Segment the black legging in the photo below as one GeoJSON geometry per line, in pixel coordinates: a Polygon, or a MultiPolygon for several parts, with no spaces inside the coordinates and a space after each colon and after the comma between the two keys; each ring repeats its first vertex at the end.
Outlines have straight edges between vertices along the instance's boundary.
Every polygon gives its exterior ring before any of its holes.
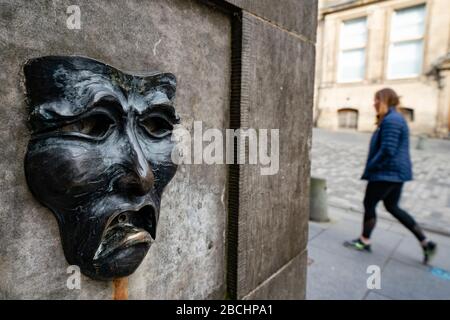
{"type": "Polygon", "coordinates": [[[363,237],[370,238],[371,233],[375,226],[376,222],[376,213],[375,209],[377,204],[380,200],[383,200],[386,210],[392,214],[397,219],[416,236],[417,239],[421,242],[426,239],[421,229],[417,224],[412,216],[397,206],[400,199],[403,183],[380,181],[371,181],[373,182],[368,182],[365,195],[364,202],[365,213],[364,214],[363,233],[363,237]]]}

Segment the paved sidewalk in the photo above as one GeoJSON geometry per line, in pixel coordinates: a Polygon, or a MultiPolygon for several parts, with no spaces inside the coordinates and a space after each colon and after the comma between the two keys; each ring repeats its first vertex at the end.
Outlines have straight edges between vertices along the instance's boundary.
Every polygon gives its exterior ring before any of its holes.
{"type": "MultiPolygon", "coordinates": [[[[331,206],[362,212],[362,204],[366,182],[359,179],[362,174],[367,156],[370,134],[353,132],[334,132],[321,129],[314,129],[313,133],[312,154],[312,163],[311,176],[326,178],[328,187],[328,201],[331,206]]],[[[414,180],[405,184],[401,205],[414,216],[424,228],[442,232],[450,236],[450,140],[427,139],[424,150],[416,150],[417,138],[411,137],[411,155],[413,164],[414,180]]],[[[383,218],[395,219],[383,209],[383,205],[378,205],[378,212],[383,218]]]]}
{"type": "Polygon", "coordinates": [[[356,238],[360,231],[362,215],[351,211],[335,208],[329,208],[329,215],[332,220],[328,223],[319,223],[309,222],[309,232],[307,284],[307,299],[384,299],[450,299],[450,237],[428,233],[429,238],[438,243],[438,252],[428,267],[421,263],[422,253],[417,240],[405,229],[398,223],[385,220],[380,220],[373,233],[372,246],[372,253],[360,252],[342,246],[343,241],[356,238]],[[381,289],[367,289],[367,278],[371,275],[366,273],[368,265],[378,265],[381,270],[381,289]]]}

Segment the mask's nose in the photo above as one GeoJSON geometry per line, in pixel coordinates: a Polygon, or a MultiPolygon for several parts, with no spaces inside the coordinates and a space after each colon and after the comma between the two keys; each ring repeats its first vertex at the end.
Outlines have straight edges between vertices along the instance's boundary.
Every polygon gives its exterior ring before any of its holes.
{"type": "Polygon", "coordinates": [[[119,149],[123,152],[122,157],[125,159],[124,164],[127,170],[127,172],[117,180],[116,185],[119,189],[130,194],[141,196],[146,194],[150,191],[154,184],[154,177],[151,166],[145,157],[141,147],[132,128],[125,128],[125,138],[118,143],[124,144],[119,149]]]}

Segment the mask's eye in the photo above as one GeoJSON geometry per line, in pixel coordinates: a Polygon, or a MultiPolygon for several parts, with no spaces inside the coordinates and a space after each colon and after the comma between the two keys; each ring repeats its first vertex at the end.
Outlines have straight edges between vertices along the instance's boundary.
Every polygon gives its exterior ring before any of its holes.
{"type": "Polygon", "coordinates": [[[78,133],[89,136],[98,138],[102,137],[109,131],[110,127],[114,124],[113,120],[109,117],[103,114],[96,114],[83,118],[75,122],[66,125],[62,127],[57,130],[58,132],[71,133],[78,133]]]}
{"type": "Polygon", "coordinates": [[[140,126],[144,128],[147,133],[152,136],[157,138],[161,138],[166,136],[170,134],[173,130],[173,126],[168,121],[161,117],[157,116],[150,116],[140,121],[140,126]]]}

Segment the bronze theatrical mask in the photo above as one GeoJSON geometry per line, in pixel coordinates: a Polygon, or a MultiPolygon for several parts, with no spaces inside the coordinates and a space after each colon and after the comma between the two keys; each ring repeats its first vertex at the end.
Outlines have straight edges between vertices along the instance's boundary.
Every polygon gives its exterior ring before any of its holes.
{"type": "Polygon", "coordinates": [[[171,141],[172,129],[180,121],[174,109],[176,80],[174,75],[167,73],[155,73],[136,75],[123,72],[93,59],[74,56],[49,56],[30,60],[24,65],[31,136],[25,158],[25,172],[28,185],[36,199],[53,212],[58,222],[65,256],[70,264],[79,266],[83,274],[95,279],[106,280],[126,276],[134,272],[142,261],[155,238],[163,189],[173,177],[177,168],[170,158],[175,143],[171,141]]]}

